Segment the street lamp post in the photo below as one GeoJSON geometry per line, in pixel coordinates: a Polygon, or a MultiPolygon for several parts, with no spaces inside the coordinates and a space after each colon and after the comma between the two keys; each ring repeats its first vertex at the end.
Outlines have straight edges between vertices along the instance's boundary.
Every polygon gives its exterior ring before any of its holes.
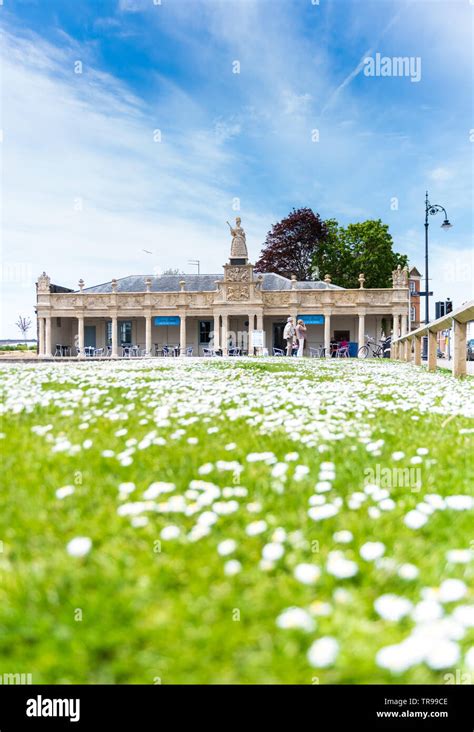
{"type": "Polygon", "coordinates": [[[425,324],[429,324],[429,294],[430,296],[429,287],[428,254],[428,234],[429,224],[428,215],[434,215],[442,211],[445,217],[441,227],[444,231],[452,228],[452,224],[449,222],[445,208],[437,204],[433,205],[429,202],[428,195],[428,191],[426,191],[425,208],[425,292],[420,294],[425,294],[425,324]]]}

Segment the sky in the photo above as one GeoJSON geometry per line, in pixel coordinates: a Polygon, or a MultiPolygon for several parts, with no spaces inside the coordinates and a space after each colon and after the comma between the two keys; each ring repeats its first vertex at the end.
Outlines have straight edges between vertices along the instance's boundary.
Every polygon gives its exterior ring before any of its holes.
{"type": "Polygon", "coordinates": [[[430,217],[430,284],[435,300],[453,299],[455,307],[473,298],[473,150],[474,146],[473,81],[474,2],[467,0],[156,0],[0,0],[2,119],[2,210],[0,339],[20,336],[15,323],[20,314],[34,318],[35,280],[45,270],[54,283],[76,289],[80,277],[90,286],[132,274],[156,274],[171,267],[187,272],[197,271],[187,260],[200,259],[201,272],[220,272],[229,255],[230,237],[226,222],[241,216],[252,262],[257,259],[270,227],[295,208],[309,206],[323,218],[335,218],[342,224],[379,218],[389,225],[396,251],[409,255],[410,264],[424,273],[425,190],[431,202],[445,207],[454,228],[442,231],[443,215],[430,217]],[[397,76],[393,58],[408,58],[402,74],[397,76]]]}

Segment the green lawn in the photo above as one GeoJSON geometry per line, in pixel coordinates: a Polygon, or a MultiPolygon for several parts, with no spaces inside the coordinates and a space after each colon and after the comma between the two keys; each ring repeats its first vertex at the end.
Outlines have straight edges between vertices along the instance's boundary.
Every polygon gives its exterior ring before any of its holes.
{"type": "Polygon", "coordinates": [[[429,374],[411,365],[391,362],[295,360],[172,360],[158,363],[13,364],[0,366],[2,390],[2,509],[0,513],[0,673],[32,673],[34,683],[417,683],[446,683],[456,671],[474,676],[473,391],[473,380],[458,381],[447,374],[429,374]],[[71,544],[78,536],[91,540],[71,544]]]}

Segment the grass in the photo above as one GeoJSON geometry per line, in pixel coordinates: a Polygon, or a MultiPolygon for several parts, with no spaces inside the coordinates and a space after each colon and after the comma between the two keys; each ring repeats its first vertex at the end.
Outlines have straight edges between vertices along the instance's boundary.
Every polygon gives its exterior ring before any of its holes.
{"type": "Polygon", "coordinates": [[[360,362],[205,360],[151,367],[145,363],[2,365],[0,371],[4,392],[2,424],[2,490],[0,574],[0,672],[33,673],[33,683],[446,683],[446,673],[469,667],[465,656],[474,644],[474,629],[465,623],[457,634],[458,660],[441,665],[423,659],[398,672],[377,662],[379,649],[402,641],[423,624],[408,614],[396,622],[382,618],[373,607],[378,596],[393,593],[416,604],[429,595],[446,618],[473,601],[472,510],[434,510],[420,529],[408,528],[403,518],[428,496],[472,496],[472,381],[459,382],[450,377],[424,373],[407,364],[360,362]],[[174,492],[157,497],[137,514],[144,525],[133,525],[132,516],[118,514],[118,507],[143,501],[143,492],[156,480],[175,484],[174,492]],[[378,475],[395,505],[383,511],[368,490],[359,508],[349,507],[351,495],[365,490],[370,476],[378,475]],[[338,656],[326,665],[311,664],[307,654],[315,639],[328,636],[339,641],[338,656]],[[285,609],[296,606],[315,622],[312,630],[278,628],[276,620],[285,609]],[[327,560],[335,550],[357,563],[357,575],[345,579],[328,572],[327,560]],[[317,522],[307,514],[314,494],[338,505],[337,515],[317,522]],[[468,590],[462,600],[440,600],[439,586],[448,578],[463,580],[468,590]],[[300,563],[315,565],[322,572],[314,585],[301,584],[293,574],[300,563]],[[189,487],[196,479],[216,485],[222,494],[207,505],[195,505],[206,487],[189,487]],[[384,544],[384,560],[365,561],[359,550],[367,541],[384,544]],[[335,463],[329,492],[315,493],[322,463],[335,463]],[[200,539],[190,533],[203,513],[215,510],[217,520],[200,539]],[[93,549],[80,558],[66,551],[71,538],[90,537],[93,549]],[[283,557],[261,564],[264,545],[282,542],[283,557]],[[169,496],[184,496],[187,513],[170,511],[169,496]],[[266,520],[265,532],[249,537],[245,527],[258,520],[266,520]],[[401,579],[398,569],[408,563],[419,569],[417,578],[401,579]],[[234,539],[237,548],[226,557],[217,552],[220,541],[234,539]],[[472,553],[460,563],[448,560],[447,552],[459,549],[472,553]],[[162,539],[161,531],[172,524],[181,530],[176,539],[162,539]],[[338,543],[333,534],[344,530],[353,534],[348,544],[338,543]],[[242,567],[235,575],[226,574],[226,563],[235,559],[242,567]],[[118,486],[133,481],[136,489],[120,498],[118,486]],[[69,484],[73,494],[59,500],[55,490],[69,484]],[[283,477],[274,475],[275,460],[288,466],[283,477]],[[271,453],[266,459],[252,461],[252,453],[271,453]],[[220,513],[234,500],[236,511],[220,513]]]}

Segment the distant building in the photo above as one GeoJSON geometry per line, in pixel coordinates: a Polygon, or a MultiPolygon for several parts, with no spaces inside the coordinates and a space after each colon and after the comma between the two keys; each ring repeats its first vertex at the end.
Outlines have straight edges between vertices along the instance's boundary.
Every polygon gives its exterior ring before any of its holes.
{"type": "MultiPolygon", "coordinates": [[[[256,274],[247,257],[245,235],[239,222],[233,233],[231,256],[222,274],[131,276],[86,288],[81,279],[77,291],[52,284],[49,276],[44,272],[37,281],[37,310],[40,357],[64,354],[82,357],[94,354],[115,358],[131,351],[150,356],[162,354],[164,346],[171,346],[174,353],[202,355],[214,348],[226,355],[232,347],[242,353],[262,352],[262,338],[269,353],[284,347],[283,330],[289,315],[307,322],[307,346],[317,348],[324,346],[329,354],[331,341],[350,341],[356,348],[364,344],[366,333],[378,340],[384,334],[408,332],[409,277],[407,268],[394,270],[392,288],[366,289],[364,275],[360,275],[358,289],[344,289],[332,283],[329,274],[321,281],[299,281],[272,273],[256,274]]],[[[415,304],[415,324],[419,319],[419,304],[415,304]]],[[[419,274],[412,270],[415,283],[419,274]]]]}
{"type": "Polygon", "coordinates": [[[420,313],[421,309],[420,296],[420,291],[421,275],[416,267],[413,267],[409,272],[410,309],[410,330],[414,330],[421,326],[420,313]]]}

